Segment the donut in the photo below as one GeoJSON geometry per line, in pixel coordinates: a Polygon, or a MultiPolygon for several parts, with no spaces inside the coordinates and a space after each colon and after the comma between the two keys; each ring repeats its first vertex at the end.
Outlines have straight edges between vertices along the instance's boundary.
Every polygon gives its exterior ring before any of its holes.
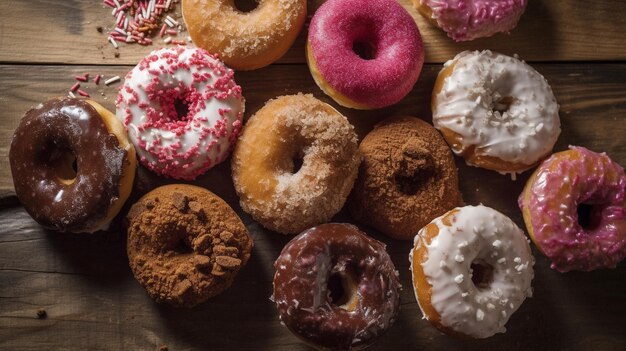
{"type": "Polygon", "coordinates": [[[464,338],[486,338],[506,331],[504,327],[510,317],[532,293],[531,282],[534,276],[533,268],[534,262],[528,241],[519,227],[509,218],[494,209],[480,205],[456,208],[437,218],[420,230],[415,238],[414,247],[410,254],[413,285],[418,303],[424,317],[440,330],[448,334],[464,338]]]}
{"type": "Polygon", "coordinates": [[[486,51],[464,51],[445,64],[436,81],[432,96],[432,110],[434,127],[440,130],[455,154],[463,156],[467,164],[514,175],[534,166],[549,155],[560,133],[559,107],[548,83],[544,77],[527,64],[519,59],[485,50],[486,51]]]}
{"type": "Polygon", "coordinates": [[[234,72],[226,67],[214,56],[201,49],[189,49],[181,47],[174,47],[153,51],[128,73],[117,97],[117,116],[124,124],[139,156],[141,164],[159,175],[176,179],[193,180],[228,157],[241,128],[244,109],[244,101],[241,88],[234,80],[234,72]]]}
{"type": "Polygon", "coordinates": [[[414,238],[417,232],[434,218],[461,204],[461,196],[458,186],[458,176],[452,153],[439,133],[430,124],[413,117],[402,116],[389,118],[378,124],[361,142],[359,149],[363,156],[356,182],[348,202],[348,206],[353,217],[360,222],[366,224],[395,239],[410,240],[414,238]]]}
{"type": "Polygon", "coordinates": [[[241,207],[264,227],[282,234],[296,234],[307,228],[330,220],[343,206],[356,178],[361,157],[358,151],[357,135],[348,120],[329,105],[318,100],[311,95],[282,96],[269,101],[253,116],[249,119],[235,148],[232,160],[232,173],[235,189],[240,199],[241,207]]]}
{"type": "Polygon", "coordinates": [[[613,268],[626,257],[626,178],[623,167],[611,160],[605,153],[596,153],[582,147],[570,146],[569,150],[556,153],[546,160],[537,168],[528,181],[519,199],[519,206],[522,211],[525,223],[531,238],[539,250],[552,261],[551,267],[559,272],[578,271],[589,271],[602,268],[613,268]]]}
{"type": "Polygon", "coordinates": [[[418,12],[431,22],[445,31],[449,37],[457,42],[468,41],[484,37],[488,37],[500,32],[508,32],[515,28],[526,6],[528,0],[412,0],[418,12]]]}
{"type": "Polygon", "coordinates": [[[252,239],[243,223],[229,205],[213,193],[201,187],[181,184],[173,184],[157,188],[148,193],[132,206],[127,216],[128,227],[127,252],[130,266],[134,276],[153,299],[160,303],[165,303],[178,307],[192,307],[222,292],[230,287],[239,271],[248,262],[253,245],[252,239]]]}
{"type": "Polygon", "coordinates": [[[338,350],[362,349],[370,345],[394,323],[399,309],[400,295],[400,285],[397,272],[382,243],[368,236],[353,225],[340,223],[327,223],[307,230],[297,236],[287,244],[274,264],[276,271],[273,282],[273,299],[278,310],[280,319],[292,333],[316,348],[338,350]]]}
{"type": "Polygon", "coordinates": [[[285,54],[295,41],[305,22],[307,11],[307,0],[257,0],[257,7],[249,11],[239,8],[234,0],[182,0],[182,15],[192,41],[199,47],[203,48],[210,52],[219,53],[221,59],[230,67],[237,70],[252,70],[266,66],[277,60],[285,54]]]}
{"type": "Polygon", "coordinates": [[[393,105],[405,97],[411,90],[418,79],[424,60],[424,54],[421,36],[417,26],[408,12],[394,0],[327,0],[315,13],[310,24],[306,47],[307,62],[313,78],[320,89],[342,106],[358,109],[373,109],[393,105]]]}
{"type": "Polygon", "coordinates": [[[122,125],[111,112],[92,100],[63,98],[49,100],[27,111],[13,135],[9,155],[9,159],[16,195],[30,216],[44,227],[62,232],[87,233],[108,229],[110,223],[119,212],[131,192],[137,164],[134,147],[129,141],[122,125]]]}

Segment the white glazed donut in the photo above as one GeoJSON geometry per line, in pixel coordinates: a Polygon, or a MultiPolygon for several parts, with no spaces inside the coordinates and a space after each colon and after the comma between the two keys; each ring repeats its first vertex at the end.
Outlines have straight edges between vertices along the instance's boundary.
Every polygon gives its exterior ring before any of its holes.
{"type": "Polygon", "coordinates": [[[148,168],[158,174],[177,179],[192,180],[225,159],[229,154],[241,128],[244,109],[244,100],[241,87],[234,82],[234,72],[215,57],[202,49],[175,47],[154,51],[140,61],[136,67],[128,73],[117,97],[117,117],[125,124],[130,139],[135,146],[141,163],[148,168]],[[177,106],[185,105],[188,111],[185,116],[178,116],[177,106]]]}
{"type": "Polygon", "coordinates": [[[462,155],[468,164],[493,170],[503,173],[518,173],[530,168],[549,155],[560,133],[559,107],[547,80],[534,69],[519,59],[485,50],[481,52],[477,51],[464,51],[445,64],[436,81],[432,99],[433,125],[440,130],[457,155],[462,155]]]}
{"type": "Polygon", "coordinates": [[[524,300],[532,295],[531,282],[534,276],[533,269],[534,260],[528,242],[520,228],[510,219],[494,209],[480,205],[456,208],[437,218],[421,230],[415,238],[415,245],[410,257],[414,288],[419,305],[425,318],[442,331],[450,334],[474,338],[486,338],[505,330],[504,326],[510,317],[520,306],[524,300]]]}

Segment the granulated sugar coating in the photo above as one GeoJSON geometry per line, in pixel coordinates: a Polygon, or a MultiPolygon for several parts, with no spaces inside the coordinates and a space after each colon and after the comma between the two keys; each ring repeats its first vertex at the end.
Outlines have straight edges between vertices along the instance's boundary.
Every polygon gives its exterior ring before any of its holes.
{"type": "Polygon", "coordinates": [[[128,254],[130,266],[135,277],[139,282],[157,302],[164,302],[177,306],[192,307],[226,290],[232,283],[240,268],[247,264],[253,244],[252,240],[244,225],[233,210],[221,199],[206,189],[194,186],[181,184],[163,186],[152,191],[140,199],[130,210],[127,218],[130,223],[128,230],[128,254]]]}
{"type": "Polygon", "coordinates": [[[248,121],[233,154],[232,169],[234,183],[242,208],[253,216],[255,220],[267,228],[285,234],[295,234],[314,225],[326,222],[341,209],[354,183],[361,158],[358,150],[357,137],[352,126],[345,117],[330,106],[309,95],[298,94],[291,96],[282,96],[271,100],[248,121]],[[300,159],[302,163],[301,169],[296,169],[300,159]]]}
{"type": "Polygon", "coordinates": [[[403,240],[411,240],[421,228],[434,218],[461,204],[461,196],[458,186],[458,177],[452,154],[442,137],[431,125],[417,118],[411,117],[392,117],[380,123],[364,139],[359,148],[363,155],[363,159],[355,187],[349,202],[350,211],[357,220],[373,227],[391,237],[403,240]]]}

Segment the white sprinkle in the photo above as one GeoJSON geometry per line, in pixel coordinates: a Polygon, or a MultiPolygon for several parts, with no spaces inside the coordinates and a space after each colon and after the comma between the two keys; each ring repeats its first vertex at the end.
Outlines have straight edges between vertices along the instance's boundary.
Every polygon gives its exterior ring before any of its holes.
{"type": "Polygon", "coordinates": [[[476,314],[476,318],[478,321],[482,321],[484,318],[485,314],[481,309],[477,309],[476,314]]]}
{"type": "Polygon", "coordinates": [[[510,308],[513,309],[514,309],[515,305],[511,302],[509,305],[510,308]]]}
{"type": "Polygon", "coordinates": [[[442,268],[447,267],[447,265],[444,260],[441,260],[439,264],[439,267],[442,268]]]}
{"type": "Polygon", "coordinates": [[[543,129],[544,125],[543,123],[539,123],[535,128],[535,131],[538,133],[543,129]]]}
{"type": "Polygon", "coordinates": [[[487,305],[486,305],[488,309],[493,310],[495,309],[495,305],[494,305],[491,303],[487,303],[487,305]]]}
{"type": "Polygon", "coordinates": [[[515,257],[514,260],[515,263],[521,263],[521,258],[519,257],[515,257]]]}
{"type": "Polygon", "coordinates": [[[115,40],[111,37],[109,37],[109,40],[113,47],[117,49],[118,47],[118,45],[115,40]]]}
{"type": "Polygon", "coordinates": [[[464,240],[466,241],[464,241],[460,243],[459,243],[457,247],[459,248],[463,248],[468,246],[469,245],[468,241],[464,240]]]}
{"type": "Polygon", "coordinates": [[[104,82],[107,86],[120,80],[120,77],[119,76],[115,76],[109,79],[104,82]]]}
{"type": "Polygon", "coordinates": [[[463,297],[466,297],[470,294],[468,292],[464,292],[460,295],[463,297]]]}
{"type": "Polygon", "coordinates": [[[178,21],[174,20],[171,16],[167,15],[166,18],[166,19],[170,21],[174,24],[177,25],[179,24],[178,21]]]}
{"type": "Polygon", "coordinates": [[[458,253],[455,257],[455,261],[459,263],[463,262],[464,260],[464,256],[459,254],[458,253]]]}
{"type": "Polygon", "coordinates": [[[506,259],[507,258],[503,257],[499,259],[498,258],[497,263],[501,264],[505,264],[506,263],[506,259]]]}
{"type": "Polygon", "coordinates": [[[169,10],[171,4],[171,0],[167,0],[165,7],[166,10],[169,10]]]}
{"type": "Polygon", "coordinates": [[[492,244],[494,247],[499,248],[501,246],[502,242],[499,240],[495,240],[492,244]]]}
{"type": "Polygon", "coordinates": [[[69,91],[68,94],[71,98],[75,98],[76,96],[72,93],[74,92],[69,91]]]}
{"type": "Polygon", "coordinates": [[[192,39],[189,35],[187,38],[187,41],[191,43],[192,41],[192,39]]]}
{"type": "Polygon", "coordinates": [[[454,281],[458,284],[462,283],[464,279],[463,274],[461,274],[457,275],[454,279],[454,281]]]}
{"type": "Polygon", "coordinates": [[[168,44],[172,41],[172,37],[169,36],[164,39],[164,43],[168,44]]]}
{"type": "Polygon", "coordinates": [[[113,1],[115,4],[117,8],[121,7],[120,2],[119,4],[118,0],[113,0],[113,1]]]}
{"type": "Polygon", "coordinates": [[[501,313],[503,317],[506,317],[507,315],[506,311],[504,310],[502,310],[501,313]]]}
{"type": "Polygon", "coordinates": [[[166,18],[164,21],[168,26],[169,27],[174,27],[174,24],[171,22],[166,18]]]}
{"type": "Polygon", "coordinates": [[[115,28],[115,32],[116,31],[126,36],[129,34],[127,32],[120,28],[115,28]]]}

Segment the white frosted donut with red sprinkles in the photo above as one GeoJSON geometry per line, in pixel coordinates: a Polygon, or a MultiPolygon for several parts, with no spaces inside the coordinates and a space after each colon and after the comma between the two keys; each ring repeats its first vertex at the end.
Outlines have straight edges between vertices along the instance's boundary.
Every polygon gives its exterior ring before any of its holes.
{"type": "Polygon", "coordinates": [[[128,73],[120,89],[116,103],[117,107],[117,117],[125,124],[130,139],[135,146],[141,163],[155,173],[175,179],[192,180],[222,161],[229,155],[241,128],[244,109],[244,100],[241,87],[236,84],[233,71],[227,67],[216,57],[201,49],[193,48],[174,47],[154,51],[140,61],[138,65],[128,73]],[[176,106],[185,106],[188,112],[180,116],[176,106]]]}

